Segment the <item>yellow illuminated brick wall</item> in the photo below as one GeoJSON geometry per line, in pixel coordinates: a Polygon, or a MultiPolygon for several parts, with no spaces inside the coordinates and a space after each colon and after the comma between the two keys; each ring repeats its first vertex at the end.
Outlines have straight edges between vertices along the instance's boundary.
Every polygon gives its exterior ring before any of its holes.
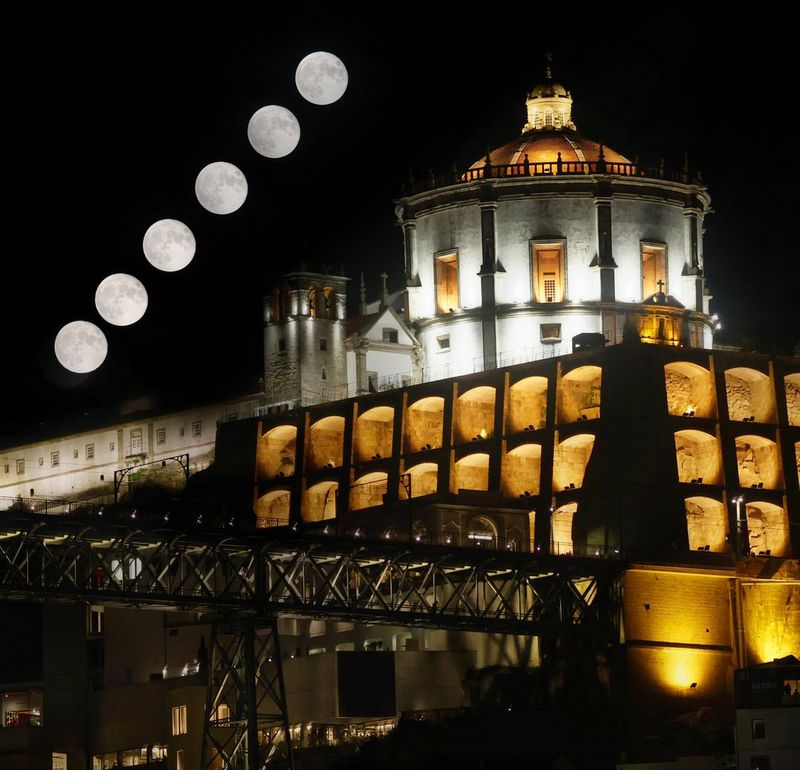
{"type": "Polygon", "coordinates": [[[771,661],[775,658],[791,654],[800,657],[800,585],[796,584],[756,582],[743,584],[741,590],[743,619],[744,623],[747,654],[747,663],[751,665],[771,661]]]}

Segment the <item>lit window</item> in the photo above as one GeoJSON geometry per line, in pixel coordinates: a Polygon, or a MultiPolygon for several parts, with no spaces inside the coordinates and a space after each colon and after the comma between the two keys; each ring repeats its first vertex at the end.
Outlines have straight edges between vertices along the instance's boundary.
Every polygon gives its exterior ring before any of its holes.
{"type": "Polygon", "coordinates": [[[553,126],[553,114],[551,109],[545,110],[544,118],[545,126],[553,126]]]}
{"type": "Polygon", "coordinates": [[[187,732],[187,706],[184,705],[172,707],[172,734],[176,736],[186,734],[187,732]]]}
{"type": "Polygon", "coordinates": [[[166,428],[160,428],[156,430],[157,444],[162,445],[166,443],[166,428]]]}
{"type": "Polygon", "coordinates": [[[321,338],[319,341],[319,350],[322,351],[327,351],[327,339],[321,338]]]}
{"type": "Polygon", "coordinates": [[[384,328],[382,331],[382,341],[386,343],[398,343],[398,330],[389,328],[384,328]]]}
{"type": "Polygon", "coordinates": [[[754,740],[763,739],[766,737],[765,730],[765,723],[764,719],[753,719],[751,722],[752,737],[754,740]]]}
{"type": "Polygon", "coordinates": [[[554,323],[552,324],[540,324],[540,334],[541,342],[546,343],[561,342],[561,323],[554,323]]]}
{"type": "Polygon", "coordinates": [[[201,420],[197,419],[192,422],[192,434],[195,438],[201,436],[202,430],[202,424],[201,420]]]}
{"type": "Polygon", "coordinates": [[[533,243],[531,249],[533,288],[535,302],[545,303],[562,302],[565,294],[564,277],[564,242],[551,243],[533,243]]]}
{"type": "Polygon", "coordinates": [[[51,467],[58,467],[60,464],[60,451],[56,451],[51,453],[51,467]]]}
{"type": "Polygon", "coordinates": [[[86,455],[86,459],[89,460],[94,459],[95,455],[95,447],[93,443],[86,445],[85,449],[86,455]]]}
{"type": "Polygon", "coordinates": [[[450,350],[450,335],[441,335],[436,338],[438,346],[440,350],[450,350]]]}
{"type": "Polygon", "coordinates": [[[437,313],[444,314],[451,312],[459,307],[458,266],[458,253],[451,253],[435,257],[435,275],[436,293],[437,313]]]}
{"type": "Polygon", "coordinates": [[[16,474],[24,474],[25,470],[25,459],[17,459],[16,462],[16,474]]]}
{"type": "Polygon", "coordinates": [[[67,770],[67,755],[62,752],[52,752],[52,764],[51,766],[52,770],[67,770]]]}
{"type": "Polygon", "coordinates": [[[646,244],[642,243],[641,248],[642,286],[642,297],[646,298],[660,291],[666,292],[666,247],[662,245],[646,244]]]}
{"type": "Polygon", "coordinates": [[[184,757],[184,751],[179,749],[176,753],[176,770],[185,770],[184,757]]]}
{"type": "Polygon", "coordinates": [[[88,631],[90,635],[103,635],[104,606],[90,606],[88,620],[88,631]]]}

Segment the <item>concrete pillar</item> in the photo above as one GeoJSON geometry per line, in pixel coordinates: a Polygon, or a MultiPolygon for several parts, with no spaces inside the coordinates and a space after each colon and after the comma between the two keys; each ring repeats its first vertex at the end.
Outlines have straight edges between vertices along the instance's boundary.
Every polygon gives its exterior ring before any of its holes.
{"type": "Polygon", "coordinates": [[[356,391],[358,395],[364,394],[369,392],[369,388],[367,364],[367,345],[363,343],[355,349],[356,369],[356,391]]]}
{"type": "Polygon", "coordinates": [[[596,215],[597,258],[596,265],[600,271],[600,288],[601,302],[615,302],[615,284],[614,271],[618,268],[613,258],[612,233],[612,191],[610,182],[598,182],[595,189],[594,200],[596,215]]]}
{"type": "Polygon", "coordinates": [[[496,310],[495,274],[497,269],[495,227],[496,202],[492,201],[481,204],[482,265],[479,274],[481,285],[483,363],[484,369],[494,369],[497,365],[497,347],[495,314],[496,310]]]}
{"type": "Polygon", "coordinates": [[[687,196],[683,211],[684,217],[684,235],[685,263],[683,271],[683,275],[693,279],[694,287],[694,305],[692,309],[703,312],[703,297],[704,285],[702,265],[702,224],[700,208],[695,196],[687,196]]]}

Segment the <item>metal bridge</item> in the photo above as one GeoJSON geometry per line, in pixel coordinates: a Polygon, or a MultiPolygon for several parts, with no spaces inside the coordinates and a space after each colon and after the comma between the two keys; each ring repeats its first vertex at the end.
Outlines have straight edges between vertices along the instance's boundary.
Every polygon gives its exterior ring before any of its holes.
{"type": "Polygon", "coordinates": [[[208,613],[215,618],[210,651],[204,768],[261,768],[273,763],[292,762],[276,618],[282,614],[408,626],[412,625],[500,633],[551,635],[573,628],[599,637],[617,632],[621,563],[604,559],[544,556],[523,553],[298,534],[289,528],[243,532],[147,530],[58,516],[6,513],[0,521],[0,597],[8,599],[42,599],[208,613]]]}

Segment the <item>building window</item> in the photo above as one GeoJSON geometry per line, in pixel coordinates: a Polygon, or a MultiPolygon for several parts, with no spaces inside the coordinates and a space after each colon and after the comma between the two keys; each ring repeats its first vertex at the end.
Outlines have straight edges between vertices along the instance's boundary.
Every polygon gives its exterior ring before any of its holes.
{"type": "Polygon", "coordinates": [[[135,429],[130,431],[130,455],[140,454],[142,451],[142,429],[135,429]]]}
{"type": "Polygon", "coordinates": [[[73,459],[78,459],[79,455],[79,451],[78,449],[74,449],[73,452],[73,459]]]}
{"type": "Polygon", "coordinates": [[[86,459],[89,460],[94,459],[95,455],[95,447],[93,443],[91,443],[86,445],[85,449],[86,455],[86,459]]]}
{"type": "Polygon", "coordinates": [[[25,474],[25,459],[17,459],[16,462],[16,474],[25,474]]]}
{"type": "Polygon", "coordinates": [[[765,726],[765,719],[752,719],[751,724],[751,732],[753,740],[765,739],[766,735],[765,726]]]}
{"type": "Polygon", "coordinates": [[[564,242],[550,242],[548,243],[534,243],[531,247],[531,273],[533,277],[533,293],[535,301],[541,303],[554,303],[563,301],[565,292],[564,269],[564,242]]]}
{"type": "Polygon", "coordinates": [[[436,292],[437,314],[443,314],[452,312],[459,307],[458,264],[458,253],[449,253],[435,257],[435,276],[436,292]]]}
{"type": "Polygon", "coordinates": [[[385,343],[391,343],[395,344],[398,343],[398,330],[389,328],[384,328],[382,331],[382,341],[385,343]]]}
{"type": "Polygon", "coordinates": [[[39,457],[38,460],[38,464],[41,468],[42,467],[44,463],[44,459],[43,457],[39,457]]]}
{"type": "Polygon", "coordinates": [[[60,463],[60,451],[56,451],[51,453],[51,467],[59,467],[60,463]]]}
{"type": "Polygon", "coordinates": [[[446,335],[443,335],[436,337],[439,350],[450,350],[450,334],[446,335]]]}
{"type": "Polygon", "coordinates": [[[186,734],[187,732],[187,706],[184,705],[172,707],[172,733],[174,736],[186,734]]]}
{"type": "Polygon", "coordinates": [[[318,291],[316,287],[311,287],[308,291],[308,313],[310,317],[315,318],[318,316],[318,291]]]}
{"type": "Polygon", "coordinates": [[[4,467],[4,471],[7,475],[10,471],[10,466],[7,464],[5,464],[4,467]]]}
{"type": "Polygon", "coordinates": [[[323,297],[325,309],[325,317],[331,320],[335,320],[336,315],[335,298],[335,292],[333,286],[325,286],[323,290],[323,297]]]}
{"type": "Polygon", "coordinates": [[[327,339],[321,338],[319,341],[319,350],[322,351],[327,351],[327,339]]]}
{"type": "Polygon", "coordinates": [[[555,343],[561,341],[561,323],[554,323],[552,324],[540,324],[540,338],[542,343],[555,343]]]}
{"type": "Polygon", "coordinates": [[[104,606],[90,606],[88,620],[88,633],[95,636],[103,634],[104,624],[104,606]]]}
{"type": "Polygon", "coordinates": [[[666,268],[666,247],[662,245],[641,243],[642,295],[644,299],[660,291],[666,292],[667,286],[666,281],[667,277],[666,268]]]}
{"type": "Polygon", "coordinates": [[[193,437],[197,437],[201,436],[202,432],[202,423],[200,419],[192,421],[192,433],[193,437]]]}
{"type": "Polygon", "coordinates": [[[115,441],[114,443],[113,441],[109,443],[109,450],[110,452],[114,452],[115,450],[115,441]]]}
{"type": "Polygon", "coordinates": [[[156,432],[156,439],[158,445],[164,445],[166,442],[166,428],[158,428],[156,432]]]}
{"type": "Polygon", "coordinates": [[[183,426],[182,425],[179,429],[179,435],[181,438],[184,437],[185,433],[185,427],[183,426]]]}
{"type": "Polygon", "coordinates": [[[52,752],[52,759],[51,770],[67,770],[67,755],[62,752],[52,752]]]}
{"type": "Polygon", "coordinates": [[[184,751],[179,749],[176,753],[176,770],[185,770],[184,755],[184,751]]]}

